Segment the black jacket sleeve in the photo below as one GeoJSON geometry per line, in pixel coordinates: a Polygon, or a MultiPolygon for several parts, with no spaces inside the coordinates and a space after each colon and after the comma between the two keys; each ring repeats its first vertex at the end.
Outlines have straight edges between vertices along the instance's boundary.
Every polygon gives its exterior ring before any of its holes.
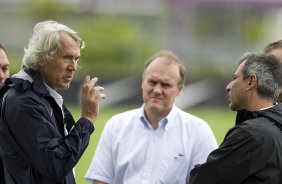
{"type": "Polygon", "coordinates": [[[55,123],[43,104],[31,97],[27,97],[25,98],[13,99],[9,98],[5,101],[3,117],[7,133],[11,141],[12,146],[18,150],[22,157],[26,160],[41,174],[59,181],[63,179],[73,168],[77,163],[85,150],[89,143],[91,133],[94,131],[94,127],[90,121],[84,118],[79,119],[67,136],[62,136],[55,123]]]}
{"type": "Polygon", "coordinates": [[[239,127],[236,127],[229,131],[225,139],[218,149],[214,150],[208,157],[207,162],[203,164],[197,166],[191,171],[189,184],[221,184],[230,183],[231,180],[233,184],[239,184],[243,182],[246,178],[248,176],[256,170],[261,168],[263,163],[258,162],[257,159],[263,157],[259,157],[261,153],[263,156],[263,151],[261,145],[262,144],[261,140],[257,140],[252,134],[253,133],[239,127]]]}

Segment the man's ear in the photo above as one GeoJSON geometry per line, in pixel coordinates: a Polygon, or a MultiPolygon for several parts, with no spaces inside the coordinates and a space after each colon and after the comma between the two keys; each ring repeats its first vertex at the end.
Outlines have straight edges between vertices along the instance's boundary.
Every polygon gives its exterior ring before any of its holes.
{"type": "Polygon", "coordinates": [[[257,85],[257,78],[255,74],[251,74],[248,80],[248,85],[246,89],[247,90],[251,89],[257,85]]]}
{"type": "Polygon", "coordinates": [[[179,84],[178,87],[179,90],[177,96],[179,96],[180,95],[184,88],[184,84],[179,84]]]}

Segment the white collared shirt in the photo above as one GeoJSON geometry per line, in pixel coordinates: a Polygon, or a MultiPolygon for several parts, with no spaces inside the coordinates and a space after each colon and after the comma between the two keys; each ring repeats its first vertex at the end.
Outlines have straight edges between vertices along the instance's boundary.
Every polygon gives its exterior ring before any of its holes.
{"type": "MultiPolygon", "coordinates": [[[[58,105],[61,109],[63,116],[64,119],[63,103],[63,99],[61,95],[56,91],[46,84],[45,85],[50,94],[55,100],[58,105]]],[[[66,128],[66,124],[64,122],[64,134],[67,135],[68,135],[68,132],[66,128]]],[[[73,168],[73,170],[72,170],[75,177],[75,168],[73,168]]],[[[53,109],[51,109],[51,113],[53,113],[53,109]]]]}
{"type": "MultiPolygon", "coordinates": [[[[45,85],[46,87],[52,97],[53,97],[60,108],[62,112],[63,118],[64,118],[63,103],[63,99],[61,95],[53,89],[46,84],[45,85]]],[[[66,125],[64,122],[64,134],[67,135],[68,135],[67,128],[66,130],[66,125]]],[[[51,109],[51,113],[53,113],[53,109],[51,109]]]]}
{"type": "Polygon", "coordinates": [[[55,100],[57,104],[58,104],[62,111],[63,111],[63,107],[62,109],[63,103],[63,99],[61,95],[49,86],[46,84],[45,85],[50,94],[55,100]]]}
{"type": "Polygon", "coordinates": [[[279,102],[275,102],[274,104],[268,107],[266,107],[259,110],[264,110],[274,107],[272,106],[276,106],[278,103],[279,102]]]}
{"type": "Polygon", "coordinates": [[[113,116],[107,123],[101,136],[93,158],[85,177],[87,181],[91,182],[95,179],[110,184],[139,184],[182,183],[186,183],[189,179],[190,170],[197,164],[205,163],[207,157],[210,152],[217,148],[217,142],[208,124],[203,120],[185,112],[174,106],[168,116],[160,121],[158,129],[153,129],[147,121],[144,115],[144,104],[142,108],[129,111],[113,116]]]}

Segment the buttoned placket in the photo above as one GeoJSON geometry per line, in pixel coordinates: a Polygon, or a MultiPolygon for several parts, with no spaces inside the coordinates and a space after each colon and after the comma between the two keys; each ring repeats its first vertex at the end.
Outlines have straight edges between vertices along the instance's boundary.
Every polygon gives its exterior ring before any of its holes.
{"type": "Polygon", "coordinates": [[[145,161],[144,166],[141,173],[142,184],[151,184],[153,180],[154,183],[156,179],[157,178],[152,178],[152,176],[158,176],[158,174],[154,174],[160,169],[158,169],[160,160],[161,153],[163,149],[164,136],[165,130],[162,124],[164,123],[159,123],[159,127],[157,129],[153,129],[151,126],[146,128],[148,128],[148,135],[147,133],[148,139],[148,146],[145,161]]]}

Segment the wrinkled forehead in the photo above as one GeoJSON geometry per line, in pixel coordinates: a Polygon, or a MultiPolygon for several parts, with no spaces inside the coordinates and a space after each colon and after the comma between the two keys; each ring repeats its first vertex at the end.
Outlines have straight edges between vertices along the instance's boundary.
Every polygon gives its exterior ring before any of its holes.
{"type": "Polygon", "coordinates": [[[150,78],[155,80],[168,81],[174,81],[178,82],[180,79],[180,74],[178,65],[176,63],[170,62],[169,63],[165,61],[160,58],[161,59],[157,59],[150,64],[144,72],[144,78],[150,78]]]}

